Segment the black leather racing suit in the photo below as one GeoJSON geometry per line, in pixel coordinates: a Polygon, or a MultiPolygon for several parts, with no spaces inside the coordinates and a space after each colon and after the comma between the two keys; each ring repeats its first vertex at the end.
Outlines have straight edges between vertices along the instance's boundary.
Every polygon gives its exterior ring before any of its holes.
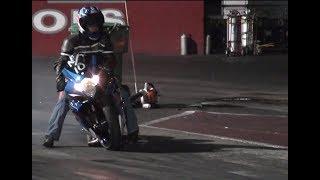
{"type": "MultiPolygon", "coordinates": [[[[103,33],[102,37],[96,41],[93,41],[80,33],[75,35],[71,35],[65,39],[62,45],[61,50],[61,55],[59,59],[54,63],[54,68],[56,72],[57,77],[56,78],[56,87],[58,92],[63,91],[66,84],[65,81],[63,74],[61,72],[64,67],[67,66],[67,62],[69,61],[69,57],[62,54],[67,54],[72,55],[80,53],[86,51],[100,51],[98,50],[107,51],[112,51],[113,47],[109,36],[105,33],[103,33]]],[[[103,58],[106,65],[107,66],[112,69],[116,66],[116,62],[115,58],[113,54],[105,54],[103,58]]]]}

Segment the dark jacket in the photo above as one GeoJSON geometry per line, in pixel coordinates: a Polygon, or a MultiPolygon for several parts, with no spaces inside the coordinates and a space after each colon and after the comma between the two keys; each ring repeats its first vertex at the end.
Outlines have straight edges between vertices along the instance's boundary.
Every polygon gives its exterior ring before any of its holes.
{"type": "MultiPolygon", "coordinates": [[[[64,54],[74,55],[86,51],[111,51],[113,50],[113,46],[111,42],[110,38],[105,32],[99,40],[95,41],[91,40],[85,36],[80,33],[79,34],[73,35],[68,36],[63,42],[61,49],[61,55],[59,59],[54,63],[54,68],[56,72],[57,77],[56,78],[56,87],[58,92],[63,91],[66,84],[65,79],[62,73],[63,68],[67,66],[69,59],[70,58],[64,54]]],[[[105,61],[105,65],[112,69],[116,66],[116,62],[115,58],[113,54],[107,54],[103,56],[103,60],[105,61]]]]}

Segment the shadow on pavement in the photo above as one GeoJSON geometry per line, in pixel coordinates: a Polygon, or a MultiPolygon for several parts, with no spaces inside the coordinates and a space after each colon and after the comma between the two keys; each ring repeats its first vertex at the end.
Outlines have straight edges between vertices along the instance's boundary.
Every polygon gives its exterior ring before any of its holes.
{"type": "MultiPolygon", "coordinates": [[[[207,152],[211,152],[230,151],[227,149],[236,148],[246,149],[277,150],[287,150],[287,148],[278,148],[261,146],[251,145],[242,145],[220,144],[214,144],[214,141],[210,140],[190,139],[175,139],[174,137],[166,136],[151,136],[141,135],[139,140],[137,144],[124,145],[126,146],[120,151],[125,152],[130,152],[153,153],[188,153],[207,152]]],[[[94,147],[89,147],[86,145],[57,145],[52,148],[57,149],[80,148],[96,148],[94,147]]],[[[98,147],[101,148],[103,147],[98,147]]]]}
{"type": "Polygon", "coordinates": [[[164,136],[145,136],[141,135],[138,143],[134,145],[128,145],[124,147],[123,151],[130,152],[156,153],[186,153],[205,152],[209,152],[228,151],[228,149],[233,148],[253,149],[274,150],[285,150],[285,149],[269,147],[262,146],[246,145],[240,145],[218,144],[214,144],[213,141],[208,140],[186,139],[175,139],[174,137],[164,136]]]}
{"type": "Polygon", "coordinates": [[[51,149],[60,149],[65,148],[63,149],[70,148],[91,148],[89,146],[85,145],[56,145],[51,149]]]}
{"type": "Polygon", "coordinates": [[[225,107],[236,108],[243,108],[244,106],[232,104],[222,103],[198,103],[194,104],[162,104],[158,104],[160,105],[156,108],[175,108],[179,109],[188,108],[198,108],[202,109],[208,107],[227,108],[225,107]]]}
{"type": "Polygon", "coordinates": [[[160,105],[156,108],[186,108],[190,106],[186,104],[177,103],[173,103],[171,104],[158,104],[160,105]]]}

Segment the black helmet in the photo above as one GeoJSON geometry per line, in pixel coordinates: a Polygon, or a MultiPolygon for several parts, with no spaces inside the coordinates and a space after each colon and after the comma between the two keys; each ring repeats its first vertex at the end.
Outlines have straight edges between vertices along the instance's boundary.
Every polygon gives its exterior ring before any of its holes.
{"type": "Polygon", "coordinates": [[[78,12],[78,24],[80,33],[81,33],[87,36],[91,39],[93,40],[97,40],[101,35],[102,30],[104,22],[104,17],[102,13],[98,8],[93,6],[88,6],[90,7],[82,7],[78,12]],[[99,30],[98,32],[90,32],[87,27],[91,25],[95,25],[98,26],[99,30]]]}

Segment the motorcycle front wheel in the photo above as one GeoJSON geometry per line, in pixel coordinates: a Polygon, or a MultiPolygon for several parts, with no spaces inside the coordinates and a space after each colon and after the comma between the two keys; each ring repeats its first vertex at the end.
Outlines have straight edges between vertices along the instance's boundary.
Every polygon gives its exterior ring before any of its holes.
{"type": "Polygon", "coordinates": [[[107,139],[101,138],[100,141],[101,145],[105,148],[109,150],[113,150],[115,151],[120,150],[122,144],[121,139],[121,134],[118,116],[118,114],[114,105],[112,103],[112,105],[105,107],[104,110],[106,117],[109,126],[108,127],[109,136],[111,136],[107,139]]]}

